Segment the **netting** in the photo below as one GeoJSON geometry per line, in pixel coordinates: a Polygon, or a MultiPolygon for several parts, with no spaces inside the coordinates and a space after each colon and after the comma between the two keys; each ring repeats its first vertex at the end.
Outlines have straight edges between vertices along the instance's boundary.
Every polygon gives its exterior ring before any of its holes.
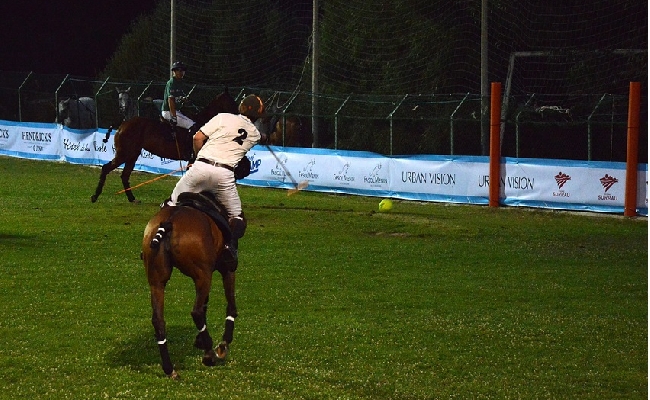
{"type": "MultiPolygon", "coordinates": [[[[481,21],[481,2],[436,1],[426,0],[392,1],[329,0],[320,2],[318,81],[320,93],[390,94],[480,93],[481,21]]],[[[514,53],[544,52],[544,57],[517,59],[511,87],[513,95],[532,93],[562,94],[567,93],[625,93],[629,81],[647,79],[647,3],[635,1],[616,2],[599,0],[592,2],[559,2],[553,5],[531,1],[490,2],[488,20],[488,59],[489,81],[506,81],[514,53]]],[[[176,58],[191,66],[187,76],[199,84],[273,87],[279,90],[310,89],[312,0],[254,2],[237,0],[176,0],[176,58]]],[[[139,80],[165,80],[169,75],[170,33],[170,1],[162,0],[154,12],[134,25],[106,72],[114,76],[139,80]]]]}
{"type": "MultiPolygon", "coordinates": [[[[481,118],[485,115],[481,95],[481,1],[422,0],[385,1],[345,0],[320,0],[318,41],[312,42],[312,0],[279,1],[207,0],[175,0],[176,58],[189,66],[185,81],[197,85],[192,98],[202,105],[227,85],[235,95],[253,91],[273,101],[282,114],[289,113],[311,119],[313,99],[318,98],[319,146],[397,154],[428,153],[437,154],[481,154],[481,118]],[[318,51],[318,92],[313,93],[311,83],[314,43],[318,51]]],[[[638,81],[647,89],[647,2],[598,0],[590,2],[537,2],[530,0],[488,1],[487,81],[504,83],[504,155],[569,158],[589,158],[585,149],[580,155],[556,153],[569,147],[566,143],[593,143],[603,159],[620,159],[625,133],[629,81],[638,81]]],[[[161,0],[154,11],[136,21],[90,92],[101,102],[115,106],[115,87],[133,86],[141,106],[157,113],[152,100],[161,98],[170,65],[170,0],[161,0]]],[[[642,131],[647,133],[647,97],[643,91],[642,131]]],[[[26,96],[32,82],[21,90],[26,96]]]]}
{"type": "MultiPolygon", "coordinates": [[[[194,83],[206,85],[251,86],[273,87],[279,90],[295,88],[303,74],[309,55],[311,24],[311,3],[302,1],[288,3],[277,1],[255,2],[231,1],[177,0],[175,10],[175,57],[189,66],[186,78],[194,83]]],[[[140,19],[123,41],[105,74],[125,79],[165,81],[169,78],[170,52],[170,1],[162,0],[152,15],[140,19]]]]}

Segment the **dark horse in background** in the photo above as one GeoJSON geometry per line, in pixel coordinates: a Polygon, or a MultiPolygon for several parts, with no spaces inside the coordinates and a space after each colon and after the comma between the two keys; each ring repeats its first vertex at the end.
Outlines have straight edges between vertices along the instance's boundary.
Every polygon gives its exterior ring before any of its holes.
{"type": "MultiPolygon", "coordinates": [[[[124,167],[120,177],[127,197],[130,202],[136,202],[129,181],[130,176],[143,149],[157,156],[168,159],[189,161],[193,155],[192,136],[188,130],[177,127],[173,136],[170,124],[163,120],[136,116],[121,123],[114,137],[115,156],[111,161],[103,165],[95,194],[91,196],[91,202],[96,202],[102,191],[108,174],[124,163],[124,167]]],[[[199,127],[206,123],[217,114],[224,112],[238,114],[238,105],[227,89],[214,99],[202,110],[192,117],[199,127]]],[[[107,142],[110,134],[109,130],[103,142],[107,142]]]]}
{"type": "MultiPolygon", "coordinates": [[[[233,338],[234,324],[237,313],[235,298],[235,272],[237,268],[237,262],[221,255],[228,253],[223,246],[229,241],[232,234],[243,235],[243,232],[237,233],[231,232],[225,219],[210,217],[203,208],[205,194],[181,193],[177,206],[165,206],[152,217],[145,228],[142,246],[142,257],[150,289],[152,312],[152,322],[161,358],[162,368],[167,376],[174,379],[179,377],[171,361],[167,345],[164,305],[165,287],[171,276],[174,267],[194,281],[196,297],[191,315],[198,331],[194,346],[204,352],[202,363],[207,366],[214,366],[219,361],[224,361],[227,355],[233,338]],[[225,326],[221,342],[213,349],[213,340],[207,330],[207,308],[214,270],[221,274],[227,304],[225,326]]],[[[214,197],[208,198],[214,205],[214,197]]]]}
{"type": "Polygon", "coordinates": [[[279,105],[279,97],[274,104],[271,96],[267,110],[267,116],[259,120],[257,124],[259,130],[268,136],[268,144],[287,147],[312,147],[312,139],[311,125],[307,117],[292,115],[285,115],[282,111],[279,105]]]}

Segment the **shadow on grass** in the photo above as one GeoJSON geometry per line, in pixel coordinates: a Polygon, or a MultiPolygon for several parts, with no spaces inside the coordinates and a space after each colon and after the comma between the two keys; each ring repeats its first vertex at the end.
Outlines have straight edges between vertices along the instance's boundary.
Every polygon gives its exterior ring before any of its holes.
{"type": "MultiPolygon", "coordinates": [[[[152,328],[148,330],[133,333],[128,337],[124,337],[114,343],[113,349],[107,353],[107,364],[112,367],[125,367],[135,371],[142,371],[149,368],[153,365],[160,365],[160,356],[152,328]]],[[[193,346],[197,331],[191,323],[187,325],[167,326],[167,335],[168,347],[171,359],[176,369],[185,369],[186,364],[200,364],[203,352],[193,346]]],[[[211,332],[215,345],[221,337],[221,332],[211,332]]]]}
{"type": "Polygon", "coordinates": [[[3,233],[0,232],[0,245],[4,245],[9,246],[12,248],[21,248],[26,247],[33,248],[35,239],[38,238],[34,235],[26,235],[3,233]]]}

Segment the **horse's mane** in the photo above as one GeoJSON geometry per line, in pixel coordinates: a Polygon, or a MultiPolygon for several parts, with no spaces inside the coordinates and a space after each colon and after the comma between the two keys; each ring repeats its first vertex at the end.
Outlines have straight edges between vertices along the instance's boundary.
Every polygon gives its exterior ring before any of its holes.
{"type": "Polygon", "coordinates": [[[219,112],[224,112],[238,114],[238,106],[234,98],[230,94],[227,87],[223,92],[218,95],[202,110],[193,117],[194,121],[200,125],[202,125],[206,123],[219,112]]]}

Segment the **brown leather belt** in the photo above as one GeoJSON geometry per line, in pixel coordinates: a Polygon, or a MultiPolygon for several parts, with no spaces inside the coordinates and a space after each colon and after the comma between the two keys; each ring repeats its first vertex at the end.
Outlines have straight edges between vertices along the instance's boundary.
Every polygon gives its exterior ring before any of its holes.
{"type": "Polygon", "coordinates": [[[229,170],[232,172],[234,172],[234,167],[233,167],[229,165],[216,162],[209,160],[205,158],[198,158],[197,161],[198,161],[212,165],[216,167],[221,167],[229,170]]]}

